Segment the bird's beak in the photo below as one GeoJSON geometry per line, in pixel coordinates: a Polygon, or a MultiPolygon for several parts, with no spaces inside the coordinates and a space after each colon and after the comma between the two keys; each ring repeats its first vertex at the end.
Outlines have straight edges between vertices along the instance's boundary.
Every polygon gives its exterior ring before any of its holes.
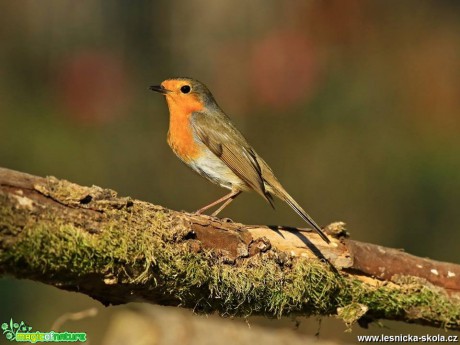
{"type": "Polygon", "coordinates": [[[161,85],[157,85],[155,86],[150,86],[149,89],[156,92],[163,94],[166,94],[172,91],[166,89],[161,85]]]}

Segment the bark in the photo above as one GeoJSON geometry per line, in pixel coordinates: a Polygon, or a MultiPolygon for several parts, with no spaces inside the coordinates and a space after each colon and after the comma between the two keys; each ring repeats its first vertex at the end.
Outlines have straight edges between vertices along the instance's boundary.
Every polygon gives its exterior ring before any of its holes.
{"type": "Polygon", "coordinates": [[[223,315],[264,315],[275,318],[285,315],[336,315],[349,324],[357,321],[363,326],[376,319],[388,319],[460,330],[460,266],[417,257],[398,250],[348,239],[343,223],[337,222],[323,228],[333,241],[328,246],[314,232],[279,226],[251,226],[206,216],[175,211],[127,197],[118,197],[115,191],[94,186],[86,187],[52,177],[43,178],[0,168],[0,274],[40,281],[62,289],[84,293],[107,305],[139,301],[190,308],[205,313],[218,312],[223,315]]]}

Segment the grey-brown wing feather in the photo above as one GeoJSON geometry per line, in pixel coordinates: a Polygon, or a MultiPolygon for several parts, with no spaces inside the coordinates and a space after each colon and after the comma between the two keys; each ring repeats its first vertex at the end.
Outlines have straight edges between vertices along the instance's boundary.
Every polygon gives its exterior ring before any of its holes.
{"type": "Polygon", "coordinates": [[[197,112],[193,114],[192,125],[194,133],[201,142],[205,145],[218,157],[239,177],[250,187],[262,196],[273,206],[273,200],[271,194],[266,190],[261,167],[259,163],[257,155],[247,142],[243,136],[227,119],[225,115],[218,115],[208,116],[204,113],[197,112]]]}

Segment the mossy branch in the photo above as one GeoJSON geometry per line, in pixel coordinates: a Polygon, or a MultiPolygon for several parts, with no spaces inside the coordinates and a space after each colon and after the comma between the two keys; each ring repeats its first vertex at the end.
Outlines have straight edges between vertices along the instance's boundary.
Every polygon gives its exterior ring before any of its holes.
{"type": "Polygon", "coordinates": [[[282,227],[250,226],[209,217],[174,211],[142,201],[119,197],[114,191],[95,186],[85,187],[52,177],[43,178],[0,168],[0,274],[35,280],[61,288],[86,294],[107,305],[141,301],[165,305],[174,305],[209,313],[216,311],[224,315],[248,315],[255,314],[277,317],[284,315],[337,315],[348,324],[358,321],[362,326],[375,319],[388,319],[460,330],[460,266],[416,257],[397,250],[345,239],[342,223],[336,223],[324,228],[334,242],[328,247],[316,234],[282,227]]]}

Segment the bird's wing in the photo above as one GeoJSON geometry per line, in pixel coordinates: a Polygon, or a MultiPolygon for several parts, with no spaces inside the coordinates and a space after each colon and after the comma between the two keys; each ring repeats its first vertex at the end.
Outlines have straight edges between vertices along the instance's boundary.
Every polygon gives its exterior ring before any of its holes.
{"type": "Polygon", "coordinates": [[[217,116],[210,116],[201,112],[197,112],[193,114],[191,123],[195,134],[200,141],[205,145],[219,158],[240,178],[250,187],[266,199],[273,208],[273,200],[271,195],[265,188],[264,180],[262,174],[257,155],[240,132],[231,124],[225,115],[217,116]]]}

